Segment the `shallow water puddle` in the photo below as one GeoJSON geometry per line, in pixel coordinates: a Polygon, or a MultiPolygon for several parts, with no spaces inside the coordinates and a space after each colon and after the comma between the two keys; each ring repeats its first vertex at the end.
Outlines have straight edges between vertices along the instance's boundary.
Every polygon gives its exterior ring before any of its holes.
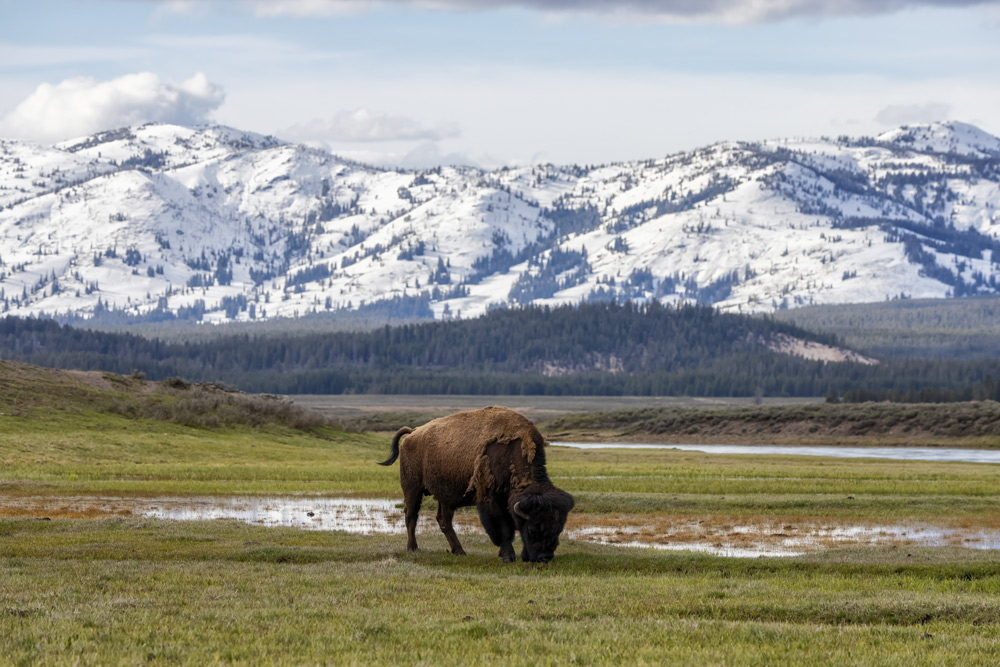
{"type": "MultiPolygon", "coordinates": [[[[0,499],[0,515],[46,516],[52,518],[91,518],[103,516],[139,516],[174,520],[197,521],[221,519],[232,519],[256,525],[289,527],[312,530],[339,530],[352,533],[371,534],[406,533],[401,501],[385,499],[266,497],[211,497],[161,497],[157,498],[105,497],[78,497],[62,498],[36,497],[0,499]]],[[[438,527],[430,512],[421,512],[419,528],[438,527]]]]}
{"type": "Polygon", "coordinates": [[[1000,531],[944,527],[921,524],[834,524],[797,521],[791,524],[764,521],[734,524],[721,517],[705,519],[669,516],[643,518],[632,516],[610,521],[619,525],[585,526],[568,530],[569,539],[582,539],[621,546],[644,547],[667,550],[692,550],[732,557],[797,556],[833,548],[864,546],[958,546],[977,549],[1000,549],[1000,531]]]}
{"type": "MultiPolygon", "coordinates": [[[[690,518],[667,515],[646,516],[628,515],[600,517],[598,526],[592,517],[571,514],[566,533],[569,539],[621,546],[697,551],[732,557],[793,556],[839,547],[888,545],[957,546],[979,549],[1000,549],[1000,529],[986,529],[932,526],[924,524],[894,525],[759,521],[736,523],[729,517],[690,518]]],[[[134,516],[193,521],[227,519],[265,526],[280,526],[311,530],[335,530],[363,534],[405,534],[405,524],[400,501],[385,499],[298,497],[173,497],[147,498],[95,497],[21,497],[0,499],[0,516],[25,516],[43,518],[92,518],[112,516],[134,516]]],[[[458,533],[483,532],[474,513],[462,513],[454,517],[458,533]]],[[[431,539],[442,537],[430,510],[423,509],[418,531],[431,539]]]]}

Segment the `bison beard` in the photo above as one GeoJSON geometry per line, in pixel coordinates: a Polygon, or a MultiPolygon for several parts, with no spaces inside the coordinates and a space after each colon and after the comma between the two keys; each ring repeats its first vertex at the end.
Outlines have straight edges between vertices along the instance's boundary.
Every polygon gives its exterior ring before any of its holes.
{"type": "Polygon", "coordinates": [[[401,428],[393,439],[389,458],[379,465],[391,465],[399,458],[409,551],[418,549],[415,534],[418,515],[423,496],[432,495],[438,503],[437,521],[454,554],[465,554],[452,525],[455,508],[475,504],[483,526],[505,563],[517,560],[512,542],[516,531],[520,533],[523,545],[522,560],[545,563],[552,559],[568,514],[574,503],[572,496],[554,486],[548,477],[545,464],[544,440],[533,423],[518,413],[503,407],[489,407],[436,419],[416,429],[401,428]]]}

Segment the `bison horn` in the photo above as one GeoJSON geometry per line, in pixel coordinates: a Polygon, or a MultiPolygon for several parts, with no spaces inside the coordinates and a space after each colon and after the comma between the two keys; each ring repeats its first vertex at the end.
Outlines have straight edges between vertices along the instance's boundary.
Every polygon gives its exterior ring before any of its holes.
{"type": "Polygon", "coordinates": [[[513,511],[516,515],[526,520],[530,520],[530,516],[519,508],[520,502],[514,503],[513,511]]]}

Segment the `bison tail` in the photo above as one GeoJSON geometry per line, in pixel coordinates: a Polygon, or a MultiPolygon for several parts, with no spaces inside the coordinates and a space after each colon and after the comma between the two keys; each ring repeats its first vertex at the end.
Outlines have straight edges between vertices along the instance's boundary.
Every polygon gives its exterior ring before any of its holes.
{"type": "Polygon", "coordinates": [[[391,445],[390,456],[385,461],[379,462],[379,465],[386,466],[390,466],[395,462],[399,455],[399,445],[401,438],[405,435],[413,432],[413,429],[409,427],[403,427],[398,430],[394,437],[391,445]]]}

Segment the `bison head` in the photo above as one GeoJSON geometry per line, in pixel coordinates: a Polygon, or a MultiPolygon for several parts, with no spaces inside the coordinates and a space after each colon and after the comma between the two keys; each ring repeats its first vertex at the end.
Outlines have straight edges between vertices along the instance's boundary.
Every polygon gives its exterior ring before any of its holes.
{"type": "Polygon", "coordinates": [[[546,563],[552,560],[569,511],[574,507],[574,501],[571,495],[551,485],[538,489],[533,485],[522,492],[512,495],[510,499],[509,506],[517,529],[521,535],[523,546],[521,557],[525,561],[546,563]]]}

